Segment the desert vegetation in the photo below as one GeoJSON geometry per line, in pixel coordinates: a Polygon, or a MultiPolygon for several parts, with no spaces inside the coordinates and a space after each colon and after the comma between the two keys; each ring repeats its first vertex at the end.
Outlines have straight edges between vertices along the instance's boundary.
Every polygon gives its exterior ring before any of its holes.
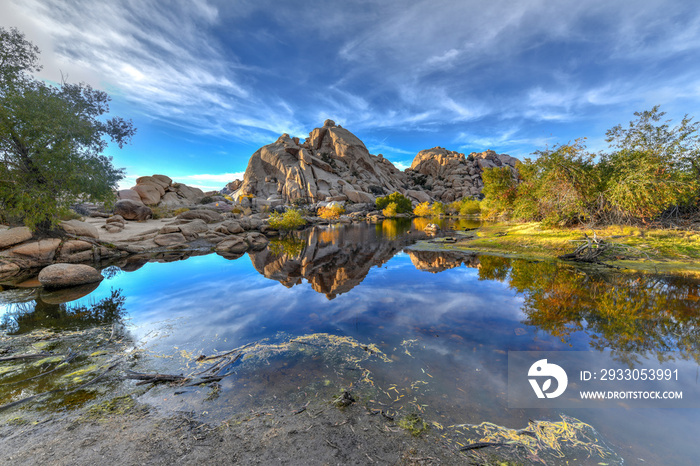
{"type": "Polygon", "coordinates": [[[484,216],[489,219],[507,218],[519,221],[540,221],[544,226],[607,225],[617,224],[638,225],[687,226],[700,219],[700,124],[686,115],[678,125],[671,126],[671,120],[664,120],[664,114],[657,105],[652,110],[634,113],[637,118],[626,126],[618,125],[607,131],[606,140],[609,144],[609,151],[596,154],[587,151],[584,139],[536,152],[537,159],[526,159],[518,165],[516,174],[506,167],[486,169],[483,174],[484,216]]]}

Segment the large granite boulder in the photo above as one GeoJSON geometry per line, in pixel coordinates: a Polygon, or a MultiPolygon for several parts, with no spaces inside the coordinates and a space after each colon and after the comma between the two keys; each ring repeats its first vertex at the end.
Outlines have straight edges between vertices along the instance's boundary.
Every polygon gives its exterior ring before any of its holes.
{"type": "Polygon", "coordinates": [[[151,209],[142,203],[126,199],[123,199],[116,202],[114,208],[114,214],[118,215],[127,220],[144,221],[152,217],[153,214],[151,209]]]}
{"type": "Polygon", "coordinates": [[[402,191],[407,177],[382,156],[371,155],[361,140],[347,130],[337,125],[331,120],[327,120],[323,127],[314,129],[304,143],[286,134],[281,135],[276,142],[263,147],[254,153],[249,161],[242,183],[233,195],[236,200],[251,196],[260,200],[257,204],[279,199],[287,203],[298,201],[313,203],[343,196],[355,202],[374,202],[375,196],[369,187],[376,186],[387,192],[402,191]]]}
{"type": "Polygon", "coordinates": [[[132,189],[126,189],[124,190],[120,190],[117,192],[117,196],[119,199],[130,200],[137,202],[142,202],[140,196],[138,192],[132,189]]]}
{"type": "Polygon", "coordinates": [[[142,203],[146,205],[160,205],[173,208],[196,205],[204,198],[204,194],[199,188],[191,187],[181,183],[174,183],[170,177],[163,175],[155,174],[151,176],[143,176],[136,179],[136,185],[130,189],[118,191],[118,198],[122,200],[130,200],[142,203]]]}
{"type": "Polygon", "coordinates": [[[245,239],[240,236],[233,236],[230,238],[225,240],[218,243],[214,249],[218,252],[225,252],[240,253],[244,252],[249,248],[248,244],[245,239]]]}
{"type": "Polygon", "coordinates": [[[169,187],[159,204],[172,208],[196,205],[204,198],[205,194],[201,189],[189,186],[179,183],[174,183],[169,187]]]}
{"type": "Polygon", "coordinates": [[[62,288],[98,282],[102,280],[103,276],[94,268],[87,265],[77,264],[51,264],[40,271],[38,278],[39,282],[46,288],[62,288]]]}

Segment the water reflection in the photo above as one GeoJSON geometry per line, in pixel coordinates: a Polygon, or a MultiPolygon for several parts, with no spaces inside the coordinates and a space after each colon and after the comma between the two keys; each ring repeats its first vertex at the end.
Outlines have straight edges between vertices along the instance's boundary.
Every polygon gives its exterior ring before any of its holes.
{"type": "Polygon", "coordinates": [[[412,227],[411,219],[401,219],[381,223],[372,228],[359,224],[340,226],[319,227],[303,233],[291,234],[281,239],[273,240],[268,248],[259,252],[248,252],[256,270],[267,278],[278,281],[288,288],[306,281],[311,284],[314,290],[325,295],[330,300],[353,289],[363,281],[371,268],[381,266],[410,244],[426,237],[425,233],[412,227]]]}
{"type": "Polygon", "coordinates": [[[681,277],[578,269],[551,262],[536,262],[483,255],[479,259],[479,275],[481,279],[503,281],[525,297],[522,309],[527,318],[523,322],[567,341],[574,332],[584,331],[591,336],[590,346],[598,350],[610,349],[617,353],[630,352],[645,356],[651,353],[661,360],[673,357],[691,358],[700,363],[700,282],[681,277]]]}
{"type": "MultiPolygon", "coordinates": [[[[107,324],[112,324],[122,320],[126,312],[124,307],[125,299],[121,290],[112,290],[110,296],[95,302],[84,304],[58,304],[38,298],[33,302],[17,303],[10,305],[0,320],[0,329],[10,335],[15,335],[27,333],[37,329],[50,329],[56,331],[71,329],[91,327],[107,324]]],[[[92,286],[91,291],[97,288],[92,286]]]]}
{"type": "MultiPolygon", "coordinates": [[[[425,236],[419,219],[384,222],[380,224],[320,227],[272,241],[267,249],[232,260],[212,254],[183,260],[183,253],[173,252],[158,257],[134,256],[115,268],[90,296],[69,304],[47,304],[38,288],[13,288],[0,293],[5,302],[25,302],[25,313],[6,305],[4,323],[11,332],[21,333],[39,322],[107,322],[113,314],[118,321],[128,311],[134,343],[145,348],[134,370],[146,372],[186,373],[199,371],[196,358],[265,340],[271,356],[261,363],[241,359],[234,375],[222,381],[217,400],[203,399],[194,389],[173,401],[171,386],[154,389],[147,395],[152,403],[177,403],[177,410],[225,413],[250,408],[250,404],[292,399],[303,405],[303,393],[333,394],[341,387],[361,391],[380,408],[401,414],[410,410],[440,425],[493,423],[520,431],[532,419],[546,419],[557,425],[563,413],[543,410],[508,410],[505,397],[507,381],[507,350],[605,350],[698,360],[699,280],[677,277],[623,273],[577,268],[553,262],[536,262],[469,253],[405,249],[425,236]],[[342,337],[362,345],[374,344],[391,362],[368,357],[359,368],[347,363],[347,356],[366,356],[363,350],[329,352],[325,346],[298,345],[283,354],[279,345],[320,334],[342,337]],[[90,313],[83,309],[110,297],[116,304],[123,295],[122,308],[90,313]],[[111,294],[112,287],[125,290],[115,298],[111,294]]],[[[628,448],[651,464],[670,457],[679,465],[700,454],[693,440],[695,419],[689,411],[619,410],[602,413],[582,409],[569,414],[595,427],[616,448],[628,448]]],[[[453,225],[455,229],[473,228],[473,222],[453,225]]]]}

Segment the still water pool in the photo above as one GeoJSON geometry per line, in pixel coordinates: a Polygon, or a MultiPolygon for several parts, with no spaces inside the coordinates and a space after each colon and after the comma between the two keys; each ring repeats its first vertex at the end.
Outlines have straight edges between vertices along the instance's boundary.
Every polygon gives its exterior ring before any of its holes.
{"type": "MultiPolygon", "coordinates": [[[[503,457],[526,463],[568,464],[662,464],[700,464],[699,408],[666,409],[634,407],[622,400],[613,407],[547,408],[508,408],[508,351],[586,351],[635,367],[633,359],[669,360],[695,375],[700,354],[700,283],[699,279],[579,268],[553,262],[538,262],[485,255],[419,250],[410,246],[423,237],[418,224],[389,222],[383,224],[320,227],[270,243],[268,249],[234,258],[210,254],[169,262],[147,262],[103,271],[108,278],[87,296],[63,305],[44,301],[39,289],[7,287],[0,294],[4,346],[14,339],[55,328],[67,335],[76,331],[72,343],[38,344],[32,339],[27,351],[81,352],[73,367],[63,369],[50,365],[61,361],[0,363],[0,404],[5,404],[61,386],[86,382],[115,359],[108,352],[117,353],[127,361],[89,389],[97,392],[133,388],[135,381],[117,378],[118,370],[198,376],[213,365],[221,379],[214,385],[178,389],[165,385],[140,392],[140,399],[164,410],[189,410],[219,420],[241,411],[285,402],[302,406],[309,397],[332,397],[347,389],[364,404],[393,418],[418,417],[440,441],[457,448],[477,442],[494,443],[521,442],[520,447],[499,447],[503,457]],[[206,358],[243,347],[226,360],[206,358]]],[[[37,409],[87,401],[68,397],[33,404],[37,409]]],[[[699,390],[696,379],[685,390],[699,390]]],[[[16,417],[12,407],[0,414],[16,417]]]]}

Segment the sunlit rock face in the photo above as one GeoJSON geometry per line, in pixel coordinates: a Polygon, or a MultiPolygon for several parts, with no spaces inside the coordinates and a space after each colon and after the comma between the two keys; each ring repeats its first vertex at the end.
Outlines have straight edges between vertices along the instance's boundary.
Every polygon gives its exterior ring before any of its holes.
{"type": "Polygon", "coordinates": [[[263,204],[273,205],[292,202],[296,200],[312,203],[319,201],[351,201],[357,203],[374,202],[376,196],[405,190],[406,175],[400,171],[390,162],[382,157],[370,154],[364,144],[354,134],[327,119],[323,127],[314,129],[304,143],[283,133],[275,143],[264,146],[255,152],[249,161],[242,184],[233,197],[238,198],[250,194],[263,204]]]}
{"type": "Polygon", "coordinates": [[[426,237],[423,232],[415,232],[397,235],[391,240],[387,241],[387,232],[377,232],[366,228],[349,226],[342,229],[314,229],[306,241],[302,240],[286,239],[287,243],[278,248],[274,246],[259,252],[248,252],[253,264],[257,271],[266,277],[277,281],[289,288],[305,280],[310,283],[313,289],[331,299],[350,290],[362,282],[372,267],[381,266],[408,245],[426,237]],[[379,242],[378,234],[382,235],[385,239],[379,242]]]}
{"type": "Polygon", "coordinates": [[[514,170],[518,160],[506,154],[498,154],[491,150],[479,153],[472,153],[467,156],[463,154],[440,147],[420,151],[414,159],[410,168],[406,171],[412,183],[421,187],[431,198],[443,202],[451,202],[466,197],[474,197],[479,195],[483,187],[482,174],[485,169],[496,167],[509,167],[514,170]]]}
{"type": "Polygon", "coordinates": [[[407,252],[414,266],[419,270],[435,273],[441,272],[448,269],[457,268],[463,265],[473,268],[477,268],[479,264],[479,260],[476,254],[471,254],[459,252],[437,251],[413,251],[409,250],[407,252]]]}
{"type": "Polygon", "coordinates": [[[484,168],[506,166],[514,167],[517,160],[507,155],[493,152],[474,153],[469,156],[438,147],[419,152],[410,168],[403,172],[382,156],[370,154],[362,141],[349,131],[327,119],[322,127],[314,129],[303,143],[285,133],[273,143],[262,147],[251,156],[242,183],[235,183],[234,198],[238,200],[252,197],[258,205],[274,206],[301,201],[305,203],[315,203],[319,201],[350,201],[354,203],[373,203],[376,197],[399,191],[416,202],[437,201],[450,202],[463,197],[479,195],[482,187],[481,174],[484,168]]]}

